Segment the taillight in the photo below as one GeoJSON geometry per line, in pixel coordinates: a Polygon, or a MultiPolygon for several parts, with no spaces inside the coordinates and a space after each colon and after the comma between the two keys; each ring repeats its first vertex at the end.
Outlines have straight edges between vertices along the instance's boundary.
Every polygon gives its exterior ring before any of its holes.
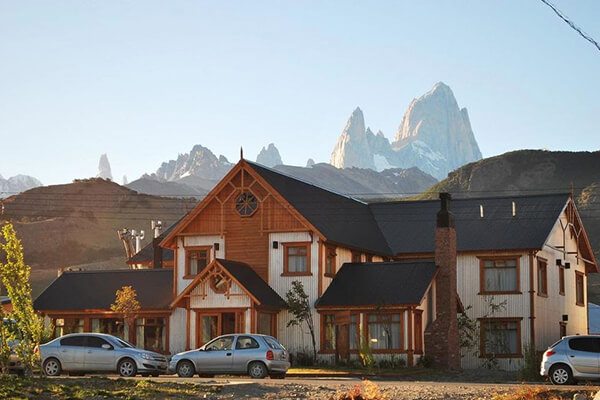
{"type": "Polygon", "coordinates": [[[546,357],[549,357],[557,353],[551,349],[550,349],[546,351],[545,354],[546,357]]]}
{"type": "Polygon", "coordinates": [[[272,351],[270,350],[269,349],[266,353],[266,359],[269,360],[274,360],[274,355],[272,351]]]}

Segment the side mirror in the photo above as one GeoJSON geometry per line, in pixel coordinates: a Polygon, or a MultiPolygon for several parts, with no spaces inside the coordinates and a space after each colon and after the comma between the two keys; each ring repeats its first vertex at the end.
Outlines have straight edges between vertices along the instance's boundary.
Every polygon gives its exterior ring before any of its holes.
{"type": "Polygon", "coordinates": [[[106,344],[102,344],[101,348],[107,350],[111,350],[114,348],[110,345],[105,343],[106,344]]]}

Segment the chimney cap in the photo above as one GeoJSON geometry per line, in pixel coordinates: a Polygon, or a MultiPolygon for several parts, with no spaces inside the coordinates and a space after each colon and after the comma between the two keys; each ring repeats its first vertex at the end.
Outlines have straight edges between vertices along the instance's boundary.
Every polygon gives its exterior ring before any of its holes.
{"type": "Polygon", "coordinates": [[[437,228],[443,228],[454,227],[454,218],[452,214],[449,209],[450,208],[451,194],[446,192],[440,192],[439,197],[441,201],[441,207],[437,214],[437,228]]]}

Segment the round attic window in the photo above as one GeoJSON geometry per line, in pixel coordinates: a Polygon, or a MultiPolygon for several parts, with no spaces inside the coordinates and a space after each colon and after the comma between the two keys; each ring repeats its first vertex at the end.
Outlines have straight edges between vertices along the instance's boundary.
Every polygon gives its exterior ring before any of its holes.
{"type": "Polygon", "coordinates": [[[258,201],[256,197],[252,193],[248,192],[243,192],[238,196],[236,200],[235,207],[238,213],[242,216],[250,216],[257,210],[258,206],[258,201]]]}

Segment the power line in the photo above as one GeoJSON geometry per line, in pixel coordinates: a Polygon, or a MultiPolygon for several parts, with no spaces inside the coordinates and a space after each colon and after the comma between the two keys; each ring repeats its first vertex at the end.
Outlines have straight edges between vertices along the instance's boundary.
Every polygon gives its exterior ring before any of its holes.
{"type": "Polygon", "coordinates": [[[590,35],[586,33],[580,28],[563,13],[554,5],[547,0],[540,0],[549,7],[566,23],[581,36],[586,40],[593,44],[600,52],[600,44],[590,36],[590,35]]]}

